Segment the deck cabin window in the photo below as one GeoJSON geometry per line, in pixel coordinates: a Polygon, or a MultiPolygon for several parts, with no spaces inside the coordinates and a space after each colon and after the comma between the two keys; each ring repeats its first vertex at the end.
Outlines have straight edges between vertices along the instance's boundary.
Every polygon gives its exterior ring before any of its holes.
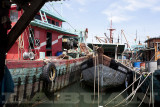
{"type": "Polygon", "coordinates": [[[10,18],[11,22],[17,22],[18,20],[18,11],[16,10],[10,10],[10,18]]]}
{"type": "Polygon", "coordinates": [[[56,26],[59,26],[59,22],[56,22],[56,26]]]}
{"type": "Polygon", "coordinates": [[[39,15],[35,15],[35,19],[41,20],[41,16],[39,15]]]}
{"type": "Polygon", "coordinates": [[[34,49],[34,30],[35,29],[31,28],[29,30],[29,47],[30,49],[34,49]]]}
{"type": "Polygon", "coordinates": [[[154,43],[152,42],[150,42],[150,48],[154,48],[154,43]]]}
{"type": "Polygon", "coordinates": [[[53,20],[52,19],[52,24],[55,25],[55,21],[53,20]]]}
{"type": "Polygon", "coordinates": [[[52,56],[52,51],[46,51],[46,56],[52,56]]]}
{"type": "Polygon", "coordinates": [[[158,51],[160,51],[160,43],[158,43],[157,48],[158,51]]]}
{"type": "Polygon", "coordinates": [[[47,18],[48,23],[51,23],[51,20],[47,18]]]}
{"type": "Polygon", "coordinates": [[[46,43],[46,49],[51,49],[52,43],[52,34],[53,33],[47,32],[46,43]]]}

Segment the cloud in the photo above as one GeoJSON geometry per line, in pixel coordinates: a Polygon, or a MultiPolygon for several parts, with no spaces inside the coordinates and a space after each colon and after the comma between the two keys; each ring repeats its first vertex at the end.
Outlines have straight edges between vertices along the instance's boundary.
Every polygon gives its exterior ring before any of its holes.
{"type": "Polygon", "coordinates": [[[128,21],[132,19],[134,17],[128,14],[132,13],[130,12],[135,12],[141,9],[148,9],[154,11],[160,11],[160,7],[156,6],[157,3],[160,2],[159,0],[120,0],[116,2],[114,2],[111,4],[110,5],[108,8],[102,11],[103,14],[107,15],[109,21],[112,17],[112,20],[115,22],[119,22],[128,21]]]}
{"type": "Polygon", "coordinates": [[[160,12],[160,6],[156,6],[158,7],[154,7],[153,6],[152,11],[156,12],[160,12]]]}
{"type": "Polygon", "coordinates": [[[85,5],[89,3],[97,1],[98,0],[74,0],[76,1],[81,5],[85,5]]]}
{"type": "Polygon", "coordinates": [[[66,3],[64,3],[64,6],[71,10],[73,10],[73,9],[70,4],[66,3]]]}
{"type": "Polygon", "coordinates": [[[75,0],[82,5],[85,5],[87,0],[75,0]]]}
{"type": "Polygon", "coordinates": [[[84,8],[79,8],[79,10],[78,8],[79,12],[83,12],[83,13],[88,11],[84,8]]]}

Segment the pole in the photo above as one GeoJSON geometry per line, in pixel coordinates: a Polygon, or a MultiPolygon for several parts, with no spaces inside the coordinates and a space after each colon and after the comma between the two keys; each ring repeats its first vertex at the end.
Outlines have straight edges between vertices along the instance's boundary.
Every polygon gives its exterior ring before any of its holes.
{"type": "Polygon", "coordinates": [[[154,107],[154,87],[153,86],[154,86],[153,82],[154,84],[153,77],[153,73],[152,71],[152,107],[154,107]]]}

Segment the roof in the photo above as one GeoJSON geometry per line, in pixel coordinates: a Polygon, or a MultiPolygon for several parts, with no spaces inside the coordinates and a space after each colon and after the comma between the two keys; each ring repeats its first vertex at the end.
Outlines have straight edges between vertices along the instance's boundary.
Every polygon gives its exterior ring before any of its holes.
{"type": "Polygon", "coordinates": [[[59,20],[63,22],[66,22],[64,18],[60,16],[58,16],[54,13],[52,11],[46,10],[42,8],[41,7],[40,11],[45,12],[46,15],[59,20]]]}
{"type": "Polygon", "coordinates": [[[156,49],[154,48],[145,48],[143,49],[138,50],[140,51],[151,51],[156,49]]]}
{"type": "MultiPolygon", "coordinates": [[[[48,10],[41,8],[40,11],[45,12],[46,15],[59,20],[63,22],[66,22],[64,18],[55,14],[55,13],[49,10],[48,10]]],[[[12,3],[11,8],[16,8],[18,6],[15,4],[13,4],[12,3]]]]}
{"type": "Polygon", "coordinates": [[[33,20],[33,22],[32,20],[30,24],[33,26],[36,26],[41,28],[53,30],[57,31],[61,33],[72,35],[74,35],[78,36],[79,35],[75,32],[72,32],[64,29],[62,28],[49,23],[46,23],[40,20],[36,19],[33,20]]]}
{"type": "Polygon", "coordinates": [[[88,43],[88,46],[92,49],[93,49],[93,45],[95,45],[99,47],[102,47],[103,48],[105,53],[108,52],[109,52],[115,53],[115,49],[118,45],[118,51],[117,49],[118,52],[116,53],[120,54],[124,51],[125,45],[121,44],[115,44],[101,43],[94,43],[92,46],[92,43],[88,43]]]}
{"type": "Polygon", "coordinates": [[[151,40],[156,39],[160,39],[160,35],[159,37],[155,37],[147,39],[145,42],[145,43],[151,40]]]}

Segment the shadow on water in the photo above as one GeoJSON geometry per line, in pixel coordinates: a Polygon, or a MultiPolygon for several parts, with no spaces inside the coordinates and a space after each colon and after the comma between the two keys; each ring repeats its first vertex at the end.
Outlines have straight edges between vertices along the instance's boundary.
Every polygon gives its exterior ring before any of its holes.
{"type": "MultiPolygon", "coordinates": [[[[82,84],[78,82],[78,83],[73,84],[60,91],[53,94],[52,95],[48,93],[48,95],[41,93],[42,94],[37,96],[42,100],[40,100],[31,106],[40,107],[98,107],[98,95],[96,91],[95,100],[94,97],[93,88],[86,85],[82,84]]],[[[102,106],[103,106],[111,100],[121,92],[125,88],[119,87],[113,89],[109,89],[104,92],[100,92],[99,101],[99,105],[102,106]]],[[[125,92],[116,99],[110,103],[107,107],[112,107],[121,102],[127,97],[127,93],[125,92]]],[[[133,98],[135,99],[128,105],[124,106],[127,102],[124,103],[120,106],[120,105],[116,107],[136,107],[139,105],[140,101],[137,100],[137,98],[133,98]]],[[[142,105],[141,107],[147,107],[146,105],[142,105]]]]}

